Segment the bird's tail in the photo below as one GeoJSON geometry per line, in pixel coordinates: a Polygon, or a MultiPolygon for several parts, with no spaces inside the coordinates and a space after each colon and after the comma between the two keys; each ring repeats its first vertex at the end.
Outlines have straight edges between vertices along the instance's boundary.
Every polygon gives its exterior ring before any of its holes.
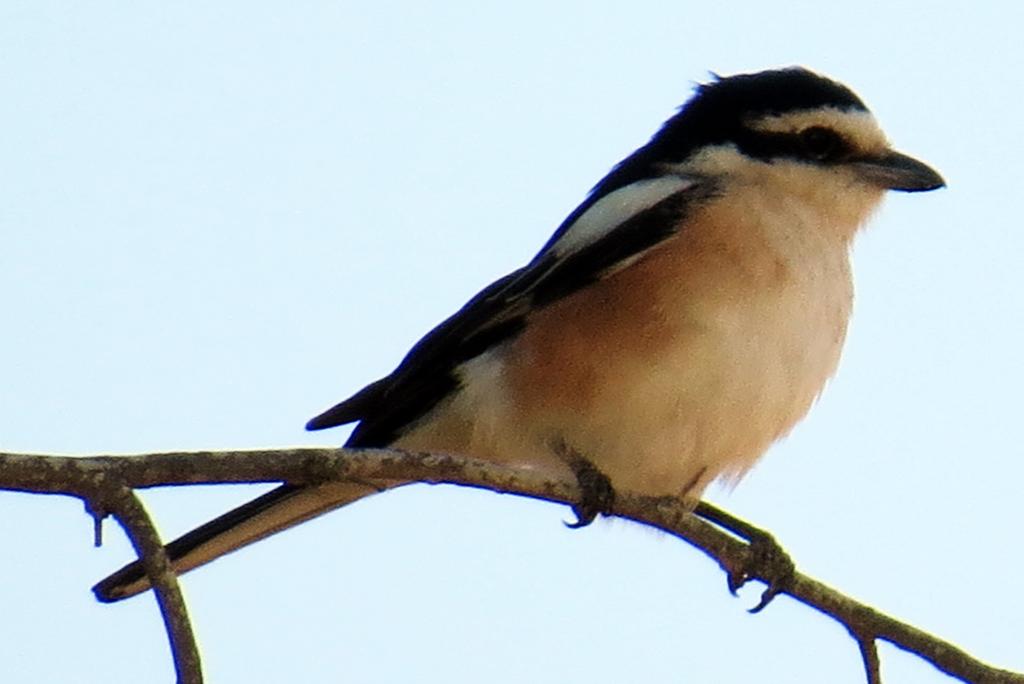
{"type": "MultiPolygon", "coordinates": [[[[283,485],[189,532],[166,546],[172,567],[177,574],[182,574],[224,555],[336,508],[381,491],[382,487],[346,482],[332,482],[316,485],[283,485]]],[[[150,582],[139,560],[120,569],[97,584],[92,590],[100,601],[112,602],[133,596],[150,588],[150,582]]]]}

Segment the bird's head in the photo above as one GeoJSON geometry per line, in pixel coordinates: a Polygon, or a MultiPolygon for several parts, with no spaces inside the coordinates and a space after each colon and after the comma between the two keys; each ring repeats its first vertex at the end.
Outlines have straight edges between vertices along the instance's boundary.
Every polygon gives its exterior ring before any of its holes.
{"type": "Polygon", "coordinates": [[[944,180],[933,168],[892,148],[869,110],[858,96],[843,85],[805,69],[796,67],[723,77],[698,87],[694,96],[641,148],[619,165],[594,189],[600,195],[645,178],[674,174],[706,178],[721,185],[724,191],[736,184],[763,186],[772,197],[801,197],[837,215],[847,215],[851,224],[859,224],[888,190],[911,192],[932,190],[944,186],[944,180]]]}

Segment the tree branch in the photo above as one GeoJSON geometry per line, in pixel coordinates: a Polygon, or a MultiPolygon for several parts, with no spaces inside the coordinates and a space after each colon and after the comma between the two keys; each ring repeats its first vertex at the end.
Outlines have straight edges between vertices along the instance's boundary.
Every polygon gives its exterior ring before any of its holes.
{"type": "MultiPolygon", "coordinates": [[[[0,488],[27,492],[64,494],[81,497],[102,513],[106,497],[96,504],[96,493],[112,486],[130,489],[193,484],[276,482],[308,483],[328,480],[377,481],[404,481],[463,485],[572,505],[579,495],[575,482],[549,480],[535,472],[454,456],[403,452],[392,450],[356,450],[312,448],[221,452],[183,452],[125,456],[69,457],[0,453],[0,488]]],[[[943,672],[966,682],[993,684],[1024,684],[1024,676],[986,665],[955,646],[879,612],[797,571],[780,591],[842,623],[858,643],[870,679],[878,679],[875,641],[885,640],[924,659],[943,672]]],[[[617,492],[613,514],[657,528],[686,541],[713,559],[733,578],[741,567],[747,578],[770,582],[753,562],[752,546],[694,515],[681,500],[617,492]]],[[[164,582],[162,610],[171,611],[176,584],[167,582],[167,558],[153,548],[155,536],[145,540],[133,541],[154,585],[164,582]]],[[[145,511],[110,507],[123,523],[145,511]]],[[[182,633],[175,637],[168,622],[169,638],[189,641],[182,633]]],[[[176,614],[187,622],[183,604],[176,614]]],[[[750,527],[766,539],[768,534],[750,527]]]]}

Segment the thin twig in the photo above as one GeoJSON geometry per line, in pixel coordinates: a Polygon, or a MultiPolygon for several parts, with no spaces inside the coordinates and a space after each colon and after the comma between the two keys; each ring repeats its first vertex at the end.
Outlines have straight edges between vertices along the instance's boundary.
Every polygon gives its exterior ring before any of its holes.
{"type": "Polygon", "coordinates": [[[863,636],[851,631],[851,636],[857,641],[860,651],[865,670],[867,680],[867,684],[881,684],[881,666],[877,646],[877,642],[874,638],[863,636]]]}
{"type": "Polygon", "coordinates": [[[168,638],[179,684],[202,684],[203,679],[200,656],[184,599],[162,542],[147,512],[133,491],[125,486],[115,486],[104,498],[104,507],[120,523],[138,556],[142,561],[154,590],[168,638]]]}

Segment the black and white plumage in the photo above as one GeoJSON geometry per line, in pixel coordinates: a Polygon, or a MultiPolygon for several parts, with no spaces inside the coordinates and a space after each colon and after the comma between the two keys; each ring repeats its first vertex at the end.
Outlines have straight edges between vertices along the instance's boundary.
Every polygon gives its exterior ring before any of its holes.
{"type": "MultiPolygon", "coordinates": [[[[862,101],[845,86],[803,69],[795,68],[720,78],[704,86],[645,144],[604,177],[527,265],[490,285],[416,344],[394,372],[308,422],[309,430],[358,423],[346,445],[457,453],[564,474],[566,466],[560,444],[588,458],[620,489],[697,498],[713,479],[738,479],[770,445],[804,416],[837,365],[853,298],[847,251],[854,234],[888,190],[921,191],[942,187],[942,177],[923,163],[893,151],[862,101]]],[[[176,569],[181,573],[268,535],[377,491],[378,487],[331,483],[314,486],[283,486],[194,530],[167,547],[176,569]]],[[[149,587],[137,562],[101,582],[95,590],[102,600],[118,600],[149,587]]]]}

